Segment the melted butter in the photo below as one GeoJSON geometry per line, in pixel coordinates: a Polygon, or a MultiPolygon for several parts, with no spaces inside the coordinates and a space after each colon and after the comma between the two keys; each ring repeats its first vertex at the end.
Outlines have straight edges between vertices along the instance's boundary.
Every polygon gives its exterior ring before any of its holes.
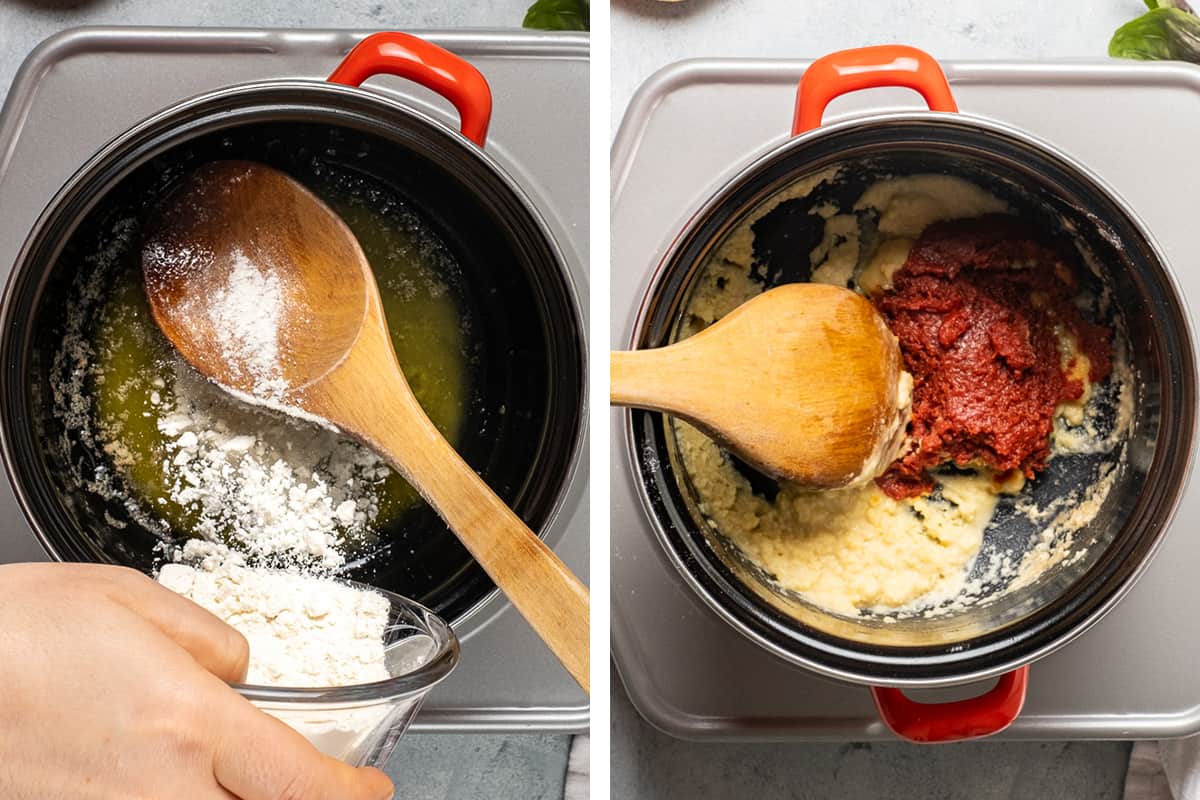
{"type": "MultiPolygon", "coordinates": [[[[152,321],[135,253],[115,277],[115,283],[99,315],[94,339],[95,365],[87,388],[93,400],[98,444],[109,455],[124,484],[146,508],[180,534],[197,535],[196,518],[171,498],[167,438],[158,428],[159,419],[176,405],[176,371],[182,367],[182,360],[152,321]]],[[[407,217],[403,226],[359,201],[326,196],[355,234],[375,273],[395,352],[412,390],[428,416],[453,445],[458,439],[465,418],[470,392],[466,351],[467,329],[458,300],[441,275],[452,265],[421,221],[407,217]]],[[[393,471],[374,490],[380,507],[373,527],[381,527],[422,501],[418,493],[393,471]]],[[[235,430],[246,406],[211,385],[189,382],[187,391],[203,393],[219,417],[235,430]]]]}
{"type": "MultiPolygon", "coordinates": [[[[459,302],[439,273],[450,267],[441,253],[431,252],[427,240],[435,234],[423,227],[404,229],[391,224],[368,206],[335,201],[331,204],[354,232],[370,262],[380,288],[382,302],[397,359],[419,403],[436,427],[452,445],[457,443],[469,403],[466,326],[459,302]]],[[[423,502],[418,492],[393,470],[379,491],[380,509],[378,520],[380,525],[423,502]]]]}

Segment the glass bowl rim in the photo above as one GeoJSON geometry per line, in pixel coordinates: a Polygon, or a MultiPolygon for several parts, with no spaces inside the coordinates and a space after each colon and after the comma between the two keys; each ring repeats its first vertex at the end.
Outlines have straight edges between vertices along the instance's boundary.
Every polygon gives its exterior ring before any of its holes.
{"type": "Polygon", "coordinates": [[[425,623],[423,632],[433,639],[436,649],[431,657],[414,669],[379,681],[335,687],[288,687],[238,683],[231,684],[232,688],[245,698],[254,702],[301,705],[325,705],[329,704],[368,705],[419,697],[425,694],[450,674],[459,661],[460,649],[458,638],[448,623],[428,608],[410,599],[384,589],[344,579],[334,579],[339,583],[357,589],[376,593],[388,599],[390,610],[402,609],[413,613],[425,623]]]}

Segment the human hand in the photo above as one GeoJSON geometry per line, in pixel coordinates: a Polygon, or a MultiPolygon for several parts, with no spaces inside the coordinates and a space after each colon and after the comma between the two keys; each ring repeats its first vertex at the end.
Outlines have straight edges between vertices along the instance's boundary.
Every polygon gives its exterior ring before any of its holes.
{"type": "Polygon", "coordinates": [[[352,767],[319,753],[303,736],[253,706],[225,683],[244,680],[249,652],[245,638],[215,616],[136,571],[118,567],[66,564],[0,564],[0,797],[11,800],[385,800],[393,795],[390,781],[380,770],[352,767]]]}

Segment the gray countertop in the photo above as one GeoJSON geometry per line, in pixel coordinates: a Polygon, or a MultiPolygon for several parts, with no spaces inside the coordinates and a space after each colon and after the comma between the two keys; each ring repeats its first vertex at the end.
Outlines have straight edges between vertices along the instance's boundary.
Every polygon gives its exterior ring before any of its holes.
{"type": "MultiPolygon", "coordinates": [[[[388,29],[519,26],[530,0],[460,0],[456,2],[427,2],[423,0],[259,0],[191,0],[187,3],[138,0],[0,0],[0,104],[22,60],[36,44],[59,30],[80,25],[113,24],[245,27],[388,29]]],[[[458,800],[525,800],[562,798],[570,737],[554,735],[474,735],[412,734],[401,742],[387,769],[397,785],[396,796],[408,800],[451,798],[458,800]]]]}
{"type": "MultiPolygon", "coordinates": [[[[936,798],[1121,798],[1130,745],[1122,742],[984,743],[926,748],[903,744],[737,744],[681,742],[646,725],[630,704],[614,672],[611,731],[612,797],[669,800],[676,798],[936,798]]],[[[1105,55],[1111,32],[1146,9],[1141,0],[1080,0],[1070,3],[1045,3],[1034,0],[960,0],[954,3],[929,3],[918,0],[842,0],[832,3],[767,0],[688,0],[671,4],[648,0],[612,0],[611,130],[615,133],[631,95],[652,73],[671,62],[694,57],[753,57],[812,58],[841,48],[896,42],[915,45],[945,59],[1097,58],[1105,55]]]]}

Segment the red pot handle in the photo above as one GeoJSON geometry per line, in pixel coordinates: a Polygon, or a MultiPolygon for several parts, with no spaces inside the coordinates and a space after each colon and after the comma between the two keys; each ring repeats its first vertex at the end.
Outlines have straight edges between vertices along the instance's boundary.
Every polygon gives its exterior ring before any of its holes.
{"type": "Polygon", "coordinates": [[[372,76],[383,73],[409,79],[436,92],[450,101],[459,111],[462,134],[482,148],[485,144],[492,108],[491,92],[486,79],[473,65],[450,52],[421,38],[398,32],[380,32],[368,36],[356,45],[328,78],[331,82],[357,87],[372,76]]]}
{"type": "Polygon", "coordinates": [[[1024,666],[1002,676],[994,687],[983,695],[950,703],[920,703],[907,698],[900,689],[872,687],[871,692],[880,716],[889,729],[902,738],[918,743],[934,743],[986,737],[1006,729],[1019,714],[1025,701],[1029,666],[1024,666]]]}
{"type": "Polygon", "coordinates": [[[889,87],[905,87],[919,91],[932,111],[958,112],[943,70],[929,54],[916,48],[900,45],[882,45],[840,51],[821,57],[806,69],[799,84],[792,134],[797,135],[819,126],[826,106],[835,98],[846,93],[863,89],[889,87]]]}

